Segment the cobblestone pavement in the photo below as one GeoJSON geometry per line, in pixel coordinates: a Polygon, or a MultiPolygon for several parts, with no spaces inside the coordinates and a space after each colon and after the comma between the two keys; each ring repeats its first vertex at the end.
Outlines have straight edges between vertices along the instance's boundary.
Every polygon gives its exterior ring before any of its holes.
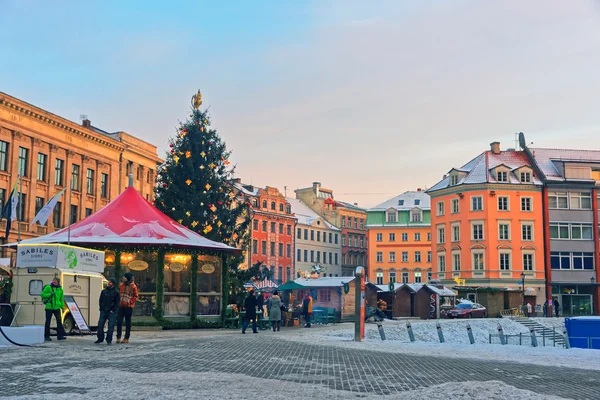
{"type": "MultiPolygon", "coordinates": [[[[327,346],[315,343],[302,343],[278,339],[267,331],[254,336],[229,333],[179,333],[162,332],[137,336],[130,345],[92,345],[93,338],[72,338],[62,343],[52,342],[36,348],[1,349],[0,382],[3,396],[32,396],[39,393],[56,394],[86,394],[90,388],[74,384],[57,385],[49,376],[56,376],[71,368],[125,371],[136,373],[177,372],[209,372],[246,375],[257,379],[274,379],[283,383],[292,382],[321,387],[325,392],[348,391],[357,394],[386,395],[449,382],[482,381],[502,381],[520,389],[524,389],[543,395],[552,395],[574,399],[599,399],[600,383],[598,371],[535,366],[522,364],[396,354],[327,346]]],[[[103,385],[100,380],[91,385],[103,385]]]]}

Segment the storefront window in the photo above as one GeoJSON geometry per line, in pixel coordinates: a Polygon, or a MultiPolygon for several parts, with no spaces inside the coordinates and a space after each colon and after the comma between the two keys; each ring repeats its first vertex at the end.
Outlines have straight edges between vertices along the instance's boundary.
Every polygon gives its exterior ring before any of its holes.
{"type": "Polygon", "coordinates": [[[221,298],[220,298],[222,283],[222,266],[220,257],[216,256],[198,256],[198,302],[197,309],[198,315],[220,315],[220,310],[221,298]]]}
{"type": "Polygon", "coordinates": [[[198,296],[197,313],[199,315],[220,315],[220,309],[221,311],[220,302],[220,296],[198,296]]]}
{"type": "Polygon", "coordinates": [[[164,293],[184,293],[188,295],[190,294],[191,286],[191,277],[190,273],[191,267],[191,255],[175,254],[168,254],[165,256],[164,279],[164,293]]]}

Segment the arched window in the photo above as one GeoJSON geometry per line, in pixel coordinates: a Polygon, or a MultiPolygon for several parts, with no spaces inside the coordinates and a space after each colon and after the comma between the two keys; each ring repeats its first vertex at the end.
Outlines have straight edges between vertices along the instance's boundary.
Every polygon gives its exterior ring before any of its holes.
{"type": "Polygon", "coordinates": [[[252,201],[252,206],[254,207],[258,207],[258,200],[255,198],[253,198],[252,201]]]}
{"type": "Polygon", "coordinates": [[[276,210],[276,204],[275,202],[271,202],[271,210],[276,210]]]}
{"type": "Polygon", "coordinates": [[[283,203],[280,203],[279,207],[279,211],[282,212],[284,211],[284,207],[283,203]]]}
{"type": "Polygon", "coordinates": [[[262,202],[262,208],[266,208],[265,209],[267,208],[267,202],[268,201],[264,200],[262,202]]]}

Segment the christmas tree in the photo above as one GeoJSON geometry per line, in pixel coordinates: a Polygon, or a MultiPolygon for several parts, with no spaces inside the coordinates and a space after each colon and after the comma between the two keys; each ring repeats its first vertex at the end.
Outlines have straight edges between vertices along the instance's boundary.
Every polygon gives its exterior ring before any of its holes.
{"type": "MultiPolygon", "coordinates": [[[[230,152],[216,130],[210,128],[210,119],[207,110],[201,110],[201,95],[199,90],[192,100],[192,110],[189,118],[178,127],[176,136],[170,139],[170,148],[165,161],[158,170],[155,205],[159,210],[186,227],[213,241],[220,242],[246,251],[249,237],[250,209],[249,199],[244,198],[242,193],[236,193],[231,183],[234,176],[235,168],[229,161],[230,152]]],[[[227,304],[227,297],[230,293],[235,301],[244,290],[243,285],[253,276],[263,275],[265,268],[259,264],[243,271],[238,268],[243,261],[243,256],[229,256],[223,270],[223,303],[227,304]]]]}

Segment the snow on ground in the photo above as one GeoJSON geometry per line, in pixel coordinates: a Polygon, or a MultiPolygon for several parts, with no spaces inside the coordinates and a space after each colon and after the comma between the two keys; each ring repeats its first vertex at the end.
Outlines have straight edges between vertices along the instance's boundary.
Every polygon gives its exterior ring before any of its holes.
{"type": "Polygon", "coordinates": [[[365,342],[354,342],[354,324],[349,323],[325,326],[315,326],[309,329],[290,330],[288,334],[280,336],[284,339],[360,349],[418,355],[515,362],[547,366],[559,366],[586,369],[600,370],[600,351],[584,349],[565,349],[561,347],[537,347],[513,345],[488,344],[490,333],[497,333],[496,326],[500,321],[505,334],[529,333],[528,329],[509,319],[481,319],[466,321],[440,320],[446,343],[439,343],[435,321],[410,321],[417,341],[413,343],[409,341],[405,321],[386,321],[383,325],[387,341],[381,341],[376,324],[365,324],[365,342]],[[466,328],[467,321],[471,325],[476,341],[474,345],[469,344],[466,328]]]}
{"type": "MultiPolygon", "coordinates": [[[[499,381],[486,381],[452,382],[386,396],[328,389],[319,384],[309,384],[267,379],[259,379],[239,374],[228,374],[216,372],[204,373],[177,372],[169,373],[148,373],[142,374],[104,369],[90,369],[72,368],[61,374],[52,373],[40,377],[53,382],[52,387],[78,387],[90,390],[84,395],[75,395],[80,399],[90,399],[103,398],[108,395],[113,399],[129,399],[133,398],[178,400],[184,398],[204,398],[225,400],[259,398],[270,400],[286,399],[323,398],[338,400],[358,398],[364,399],[435,400],[456,399],[460,400],[475,399],[498,400],[558,400],[562,398],[537,394],[533,392],[516,388],[499,381]]],[[[15,399],[54,400],[61,398],[72,398],[73,394],[60,395],[52,394],[22,397],[11,397],[15,399]]]]}

